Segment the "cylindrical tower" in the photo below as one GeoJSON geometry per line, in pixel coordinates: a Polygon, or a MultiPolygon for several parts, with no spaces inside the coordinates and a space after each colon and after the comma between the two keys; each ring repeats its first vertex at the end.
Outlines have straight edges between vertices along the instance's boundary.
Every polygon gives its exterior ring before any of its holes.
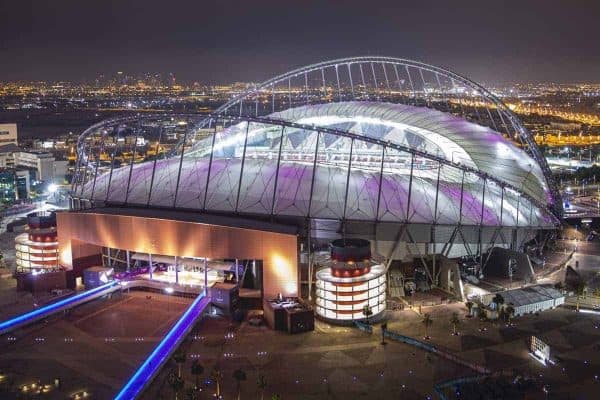
{"type": "Polygon", "coordinates": [[[25,272],[42,273],[55,270],[59,268],[58,257],[58,248],[56,224],[56,214],[53,212],[37,212],[28,214],[28,232],[18,235],[15,239],[16,255],[16,264],[18,272],[25,272]]]}
{"type": "Polygon", "coordinates": [[[386,294],[386,281],[385,266],[372,259],[369,240],[360,239],[338,239],[331,242],[330,247],[330,258],[325,267],[316,273],[316,311],[319,316],[332,321],[349,321],[366,318],[362,311],[368,305],[374,317],[385,310],[386,294]]]}

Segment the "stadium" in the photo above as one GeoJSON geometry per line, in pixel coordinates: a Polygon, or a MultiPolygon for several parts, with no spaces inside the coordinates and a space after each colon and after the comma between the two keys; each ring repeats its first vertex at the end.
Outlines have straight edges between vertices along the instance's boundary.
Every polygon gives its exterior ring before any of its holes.
{"type": "Polygon", "coordinates": [[[411,263],[424,274],[429,286],[457,292],[456,259],[469,258],[484,272],[490,248],[497,247],[518,251],[535,236],[554,230],[562,213],[562,203],[548,166],[529,132],[505,104],[482,86],[446,69],[408,60],[384,57],[358,57],[329,61],[297,69],[246,89],[209,115],[146,114],[104,121],[87,129],[78,139],[78,164],[72,187],[71,210],[57,215],[60,264],[75,272],[100,263],[129,271],[138,266],[145,279],[160,279],[171,284],[204,286],[225,279],[230,272],[241,285],[240,296],[272,298],[280,295],[316,299],[317,313],[327,319],[358,319],[366,303],[379,312],[385,310],[386,274],[394,261],[411,263]],[[369,241],[369,252],[335,259],[326,250],[334,239],[369,241]],[[176,134],[166,134],[168,125],[176,134]]]}

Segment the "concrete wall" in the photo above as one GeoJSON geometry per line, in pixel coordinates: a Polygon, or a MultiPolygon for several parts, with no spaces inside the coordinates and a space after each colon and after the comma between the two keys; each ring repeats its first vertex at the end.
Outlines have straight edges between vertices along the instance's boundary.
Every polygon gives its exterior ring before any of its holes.
{"type": "Polygon", "coordinates": [[[98,214],[91,212],[58,212],[57,219],[59,248],[61,265],[69,269],[73,268],[73,259],[84,257],[97,250],[97,246],[103,246],[136,252],[186,257],[207,257],[213,259],[234,258],[263,260],[263,288],[265,297],[272,297],[280,292],[285,296],[298,296],[299,291],[298,268],[298,248],[296,235],[269,232],[256,230],[164,219],[133,216],[98,214]]]}

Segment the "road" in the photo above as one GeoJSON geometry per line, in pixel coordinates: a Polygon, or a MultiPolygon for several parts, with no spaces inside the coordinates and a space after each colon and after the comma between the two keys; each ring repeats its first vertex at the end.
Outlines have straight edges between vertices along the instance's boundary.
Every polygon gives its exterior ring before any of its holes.
{"type": "Polygon", "coordinates": [[[39,202],[35,203],[37,207],[35,209],[29,210],[16,214],[5,217],[0,220],[0,234],[6,232],[7,226],[10,223],[20,218],[24,218],[29,214],[33,212],[37,212],[53,210],[59,210],[64,208],[59,206],[55,204],[51,204],[44,202],[39,202]]]}

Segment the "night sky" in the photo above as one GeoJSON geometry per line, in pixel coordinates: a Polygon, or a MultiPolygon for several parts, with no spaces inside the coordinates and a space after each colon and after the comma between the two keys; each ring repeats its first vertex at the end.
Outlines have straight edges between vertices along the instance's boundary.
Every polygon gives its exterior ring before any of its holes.
{"type": "Polygon", "coordinates": [[[414,59],[446,67],[482,82],[549,81],[600,81],[600,1],[589,0],[451,1],[401,1],[354,0],[324,1],[196,0],[192,1],[66,0],[0,0],[0,81],[29,80],[93,80],[98,74],[122,71],[133,74],[145,72],[174,73],[179,81],[208,83],[240,81],[259,81],[302,65],[334,58],[361,55],[382,55],[414,59]]]}

